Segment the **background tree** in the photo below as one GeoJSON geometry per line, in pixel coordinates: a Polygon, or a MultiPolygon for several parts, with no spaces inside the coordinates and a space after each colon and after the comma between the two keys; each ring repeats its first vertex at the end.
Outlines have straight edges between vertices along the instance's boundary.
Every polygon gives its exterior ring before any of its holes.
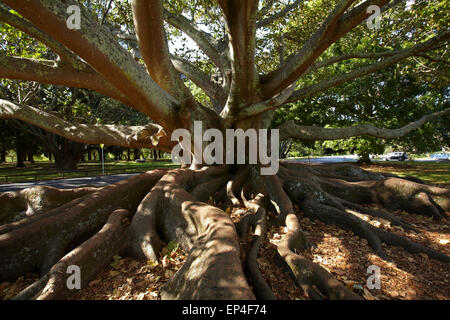
{"type": "MultiPolygon", "coordinates": [[[[7,52],[0,54],[0,77],[92,90],[116,100],[144,114],[150,119],[143,125],[93,123],[81,124],[24,104],[0,99],[0,116],[24,120],[55,134],[86,144],[104,144],[135,148],[146,147],[170,152],[175,143],[170,138],[173,131],[180,128],[191,130],[195,121],[202,121],[204,129],[265,129],[270,127],[275,113],[294,108],[292,104],[377,72],[414,57],[423,57],[429,63],[448,59],[448,19],[445,1],[419,1],[405,9],[404,1],[372,0],[257,1],[219,0],[152,1],[134,0],[129,2],[36,0],[32,1],[2,0],[0,19],[7,24],[4,31],[15,42],[27,43],[20,52],[9,52],[10,41],[2,42],[7,52]],[[364,23],[370,16],[367,10],[370,5],[378,5],[389,19],[383,20],[383,31],[375,32],[364,23]],[[80,29],[67,29],[68,8],[71,4],[80,8],[80,29]],[[54,56],[43,56],[34,49],[46,45],[54,56]],[[180,45],[188,36],[198,47],[180,45]]],[[[371,225],[349,211],[381,217],[405,228],[413,228],[386,211],[368,209],[360,204],[376,202],[389,209],[398,208],[439,218],[450,209],[449,191],[385,174],[369,173],[351,165],[314,167],[282,162],[278,174],[264,177],[259,174],[260,165],[240,166],[201,166],[198,160],[192,168],[167,171],[157,170],[102,189],[37,216],[0,227],[1,280],[13,279],[37,267],[41,270],[42,278],[19,294],[18,298],[58,298],[68,295],[65,270],[69,264],[81,265],[84,285],[119,251],[138,258],[157,259],[162,241],[176,240],[189,255],[183,267],[161,290],[162,298],[228,299],[275,298],[259,272],[256,258],[267,224],[286,225],[288,232],[278,245],[278,253],[292,271],[297,283],[312,298],[328,297],[358,299],[357,295],[333,278],[328,272],[300,254],[309,245],[293,209],[293,202],[297,203],[307,217],[335,224],[366,238],[379,257],[387,258],[381,243],[400,246],[412,252],[422,252],[435,259],[449,262],[448,256],[371,225]],[[246,239],[250,227],[256,230],[245,264],[248,278],[243,273],[237,238],[246,239]],[[238,206],[242,202],[248,210],[250,217],[234,223],[224,210],[226,205],[238,206]],[[132,214],[131,226],[124,228],[120,221],[132,214]],[[205,203],[211,199],[222,206],[205,203]],[[70,255],[65,253],[78,246],[70,255]]],[[[409,124],[390,123],[377,127],[357,118],[345,119],[346,102],[338,95],[328,97],[332,105],[316,119],[312,118],[313,106],[293,120],[278,124],[280,137],[312,141],[323,141],[365,135],[388,139],[401,137],[432,120],[449,114],[450,110],[433,105],[407,117],[397,116],[409,124]],[[333,124],[342,119],[350,126],[339,128],[325,127],[329,118],[333,124]]],[[[396,115],[398,107],[386,102],[386,108],[396,115]]]]}

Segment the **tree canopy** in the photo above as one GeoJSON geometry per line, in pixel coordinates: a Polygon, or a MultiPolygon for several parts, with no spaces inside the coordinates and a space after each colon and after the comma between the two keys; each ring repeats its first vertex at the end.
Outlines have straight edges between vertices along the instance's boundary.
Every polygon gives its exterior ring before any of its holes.
{"type": "MultiPolygon", "coordinates": [[[[206,128],[246,128],[255,126],[268,128],[276,111],[276,119],[286,118],[286,113],[295,114],[295,123],[278,123],[282,138],[321,140],[367,135],[383,138],[397,138],[423,125],[424,121],[416,121],[423,115],[439,111],[425,120],[448,114],[446,106],[448,19],[445,1],[364,1],[358,4],[353,1],[193,1],[97,1],[37,1],[32,4],[20,1],[3,1],[0,17],[4,51],[1,55],[0,77],[40,82],[55,85],[91,89],[144,113],[150,121],[143,127],[118,127],[118,131],[107,125],[76,125],[77,130],[52,130],[68,138],[87,143],[101,142],[125,146],[143,146],[171,150],[170,133],[177,128],[191,128],[193,121],[208,119],[206,128]],[[402,81],[412,77],[422,82],[401,95],[405,99],[421,99],[423,106],[412,112],[409,107],[401,108],[394,100],[395,96],[388,78],[402,81]],[[371,117],[351,117],[358,108],[353,97],[343,97],[344,87],[346,91],[370,90],[363,103],[372,108],[371,117]],[[70,5],[80,6],[80,30],[69,30],[67,20],[71,17],[67,10],[70,5]],[[371,5],[379,6],[382,12],[380,29],[369,28],[367,22],[371,15],[367,9],[371,5]],[[318,101],[328,109],[327,117],[314,117],[313,102],[318,101]],[[391,131],[371,126],[398,128],[409,123],[403,130],[391,131]],[[432,90],[438,100],[426,99],[432,90]],[[321,129],[324,125],[342,127],[334,129],[321,129]],[[309,110],[299,111],[302,105],[308,105],[309,110]],[[400,120],[386,122],[387,118],[400,120]]],[[[2,101],[1,117],[16,117],[48,129],[30,106],[2,101]]],[[[47,115],[41,110],[39,114],[46,118],[45,123],[55,123],[61,120],[47,115]]]]}

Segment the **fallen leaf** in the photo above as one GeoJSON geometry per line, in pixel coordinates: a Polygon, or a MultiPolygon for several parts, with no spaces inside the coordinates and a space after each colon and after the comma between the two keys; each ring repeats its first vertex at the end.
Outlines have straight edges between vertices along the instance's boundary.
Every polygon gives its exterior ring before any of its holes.
{"type": "Polygon", "coordinates": [[[114,277],[115,276],[119,275],[121,273],[118,271],[113,270],[109,272],[110,275],[114,277]]]}

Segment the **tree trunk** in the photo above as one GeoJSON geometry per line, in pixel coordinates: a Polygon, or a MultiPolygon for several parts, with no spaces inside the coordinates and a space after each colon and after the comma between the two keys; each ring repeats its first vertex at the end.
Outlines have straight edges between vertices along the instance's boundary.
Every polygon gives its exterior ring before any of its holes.
{"type": "Polygon", "coordinates": [[[362,153],[359,157],[357,162],[361,164],[370,164],[372,163],[370,158],[370,154],[368,153],[362,153]]]}
{"type": "Polygon", "coordinates": [[[6,163],[6,150],[2,149],[0,151],[0,163],[6,163]]]}
{"type": "Polygon", "coordinates": [[[16,167],[21,168],[26,167],[24,163],[26,156],[25,143],[23,138],[20,134],[17,138],[16,145],[16,152],[17,162],[16,167]]]}
{"type": "Polygon", "coordinates": [[[28,151],[27,154],[28,162],[32,163],[33,164],[35,163],[34,158],[34,156],[33,151],[28,151]]]}
{"type": "Polygon", "coordinates": [[[134,160],[137,160],[141,158],[141,156],[140,149],[133,149],[134,160]]]}

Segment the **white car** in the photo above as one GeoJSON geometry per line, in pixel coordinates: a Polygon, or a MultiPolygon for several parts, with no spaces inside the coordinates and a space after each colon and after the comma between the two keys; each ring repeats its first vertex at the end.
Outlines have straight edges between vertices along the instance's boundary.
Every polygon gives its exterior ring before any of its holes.
{"type": "Polygon", "coordinates": [[[407,154],[404,152],[393,152],[391,153],[386,154],[388,155],[383,155],[382,158],[385,161],[390,161],[394,160],[403,161],[407,160],[408,158],[407,154]]]}

